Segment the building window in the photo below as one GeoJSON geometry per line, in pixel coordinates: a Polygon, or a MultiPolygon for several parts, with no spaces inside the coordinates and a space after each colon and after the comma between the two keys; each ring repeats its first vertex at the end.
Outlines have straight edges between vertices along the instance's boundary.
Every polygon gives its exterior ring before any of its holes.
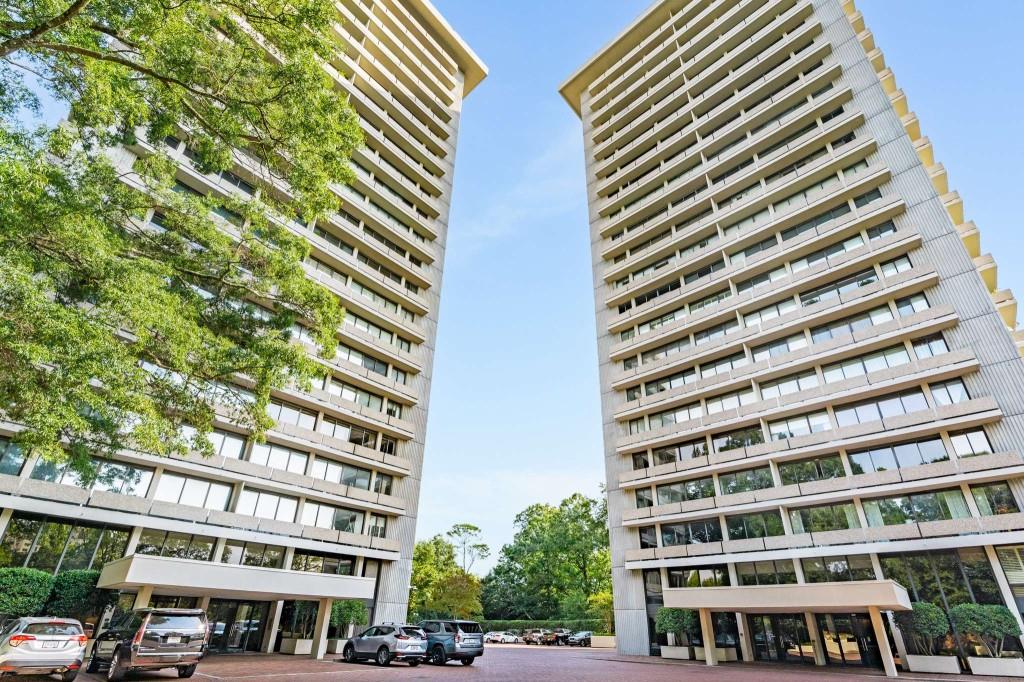
{"type": "Polygon", "coordinates": [[[655,526],[646,526],[638,529],[639,533],[639,541],[641,549],[652,549],[657,547],[657,531],[655,526]]]}
{"type": "Polygon", "coordinates": [[[906,553],[879,556],[885,578],[895,580],[907,588],[913,601],[928,601],[947,611],[949,607],[962,603],[1004,604],[990,562],[982,548],[963,548],[956,550],[940,550],[932,552],[906,553]]]}
{"type": "Polygon", "coordinates": [[[767,343],[752,349],[753,361],[758,362],[772,358],[777,358],[788,353],[808,347],[807,340],[803,333],[798,333],[785,338],[767,343]]]}
{"type": "Polygon", "coordinates": [[[55,462],[43,459],[38,459],[31,473],[31,479],[45,481],[89,489],[143,497],[147,495],[153,475],[153,470],[118,462],[93,460],[96,474],[91,486],[87,484],[68,462],[55,462]]]}
{"type": "Polygon", "coordinates": [[[670,588],[682,588],[730,586],[729,573],[727,567],[723,565],[715,565],[711,566],[683,568],[668,568],[668,580],[670,588]]]}
{"type": "Polygon", "coordinates": [[[335,575],[355,575],[355,558],[351,556],[302,551],[297,550],[293,555],[291,570],[318,573],[323,573],[335,575]]]}
{"type": "Polygon", "coordinates": [[[220,562],[227,564],[274,568],[282,568],[283,564],[284,551],[283,547],[258,543],[244,542],[233,540],[227,540],[220,562]]]}
{"type": "Polygon", "coordinates": [[[756,468],[720,474],[718,477],[719,485],[723,495],[734,493],[758,490],[773,487],[773,481],[770,467],[766,466],[756,468]]]}
{"type": "Polygon", "coordinates": [[[698,440],[674,445],[653,449],[654,464],[658,465],[672,463],[679,461],[686,461],[697,457],[706,456],[708,453],[708,448],[705,440],[698,440]]]}
{"type": "Polygon", "coordinates": [[[236,513],[259,518],[275,520],[291,523],[295,521],[298,504],[297,498],[246,488],[240,493],[236,509],[236,513]]]}
{"type": "Polygon", "coordinates": [[[648,455],[645,451],[644,453],[634,453],[632,456],[633,469],[636,470],[647,468],[650,466],[648,455]]]}
{"type": "Polygon", "coordinates": [[[654,503],[653,500],[653,495],[650,488],[640,488],[635,490],[636,506],[638,509],[652,507],[654,503]]]}
{"type": "Polygon", "coordinates": [[[721,452],[756,445],[764,442],[764,437],[762,429],[758,426],[755,426],[713,436],[712,440],[715,452],[721,452]]]}
{"type": "Polygon", "coordinates": [[[841,407],[834,409],[838,425],[844,427],[890,418],[928,409],[928,405],[924,395],[920,390],[915,389],[883,398],[870,400],[841,407]]]}
{"type": "Polygon", "coordinates": [[[894,320],[892,312],[888,306],[880,306],[867,312],[847,317],[840,320],[828,323],[811,329],[812,342],[816,344],[859,331],[894,320]]]}
{"type": "Polygon", "coordinates": [[[845,473],[840,456],[836,454],[826,456],[779,463],[778,468],[783,485],[788,485],[835,478],[844,477],[845,473]]]}
{"type": "Polygon", "coordinates": [[[764,512],[730,516],[726,518],[729,540],[738,540],[756,538],[780,536],[785,533],[781,515],[778,511],[773,510],[764,512]]]}
{"type": "Polygon", "coordinates": [[[793,534],[851,529],[860,527],[855,508],[852,502],[792,509],[789,511],[793,534]]]}
{"type": "Polygon", "coordinates": [[[897,345],[876,352],[824,366],[823,371],[825,383],[827,384],[861,376],[868,373],[904,365],[910,363],[911,359],[905,346],[897,345]]]}
{"type": "Polygon", "coordinates": [[[215,542],[213,537],[146,529],[142,532],[136,550],[137,554],[149,555],[206,561],[211,561],[215,542]]]}
{"type": "Polygon", "coordinates": [[[979,428],[950,434],[950,439],[955,453],[961,457],[967,457],[994,453],[992,447],[984,431],[979,428]]]}
{"type": "Polygon", "coordinates": [[[875,574],[869,555],[844,556],[805,558],[801,560],[806,582],[811,583],[838,582],[870,580],[875,580],[875,574]]]}
{"type": "Polygon", "coordinates": [[[373,490],[377,493],[391,496],[393,487],[393,477],[387,474],[383,474],[378,472],[374,480],[373,490]]]}
{"type": "Polygon", "coordinates": [[[164,472],[159,479],[155,496],[156,500],[166,502],[223,511],[227,509],[232,491],[231,485],[194,478],[189,478],[179,475],[164,472]]]}
{"type": "Polygon", "coordinates": [[[363,468],[348,464],[325,459],[321,457],[316,457],[311,468],[311,475],[316,478],[366,490],[370,488],[371,471],[363,468]]]}
{"type": "Polygon", "coordinates": [[[27,567],[53,573],[69,570],[84,569],[101,569],[104,564],[123,557],[129,535],[129,529],[102,525],[92,525],[54,517],[37,517],[16,513],[11,518],[0,542],[0,567],[27,567]]]}
{"type": "Polygon", "coordinates": [[[379,514],[371,513],[369,517],[368,530],[368,534],[372,537],[382,538],[386,537],[387,521],[387,517],[379,514]]]}
{"type": "Polygon", "coordinates": [[[805,372],[794,374],[760,384],[761,399],[765,400],[793,394],[818,387],[819,383],[817,374],[811,370],[805,372]]]}
{"type": "Polygon", "coordinates": [[[930,385],[932,395],[936,405],[940,407],[964,402],[970,399],[968,392],[961,379],[958,378],[930,385]]]}
{"type": "Polygon", "coordinates": [[[826,411],[821,411],[803,415],[799,415],[775,421],[769,423],[769,431],[773,440],[782,440],[831,430],[831,422],[826,411]]]}
{"type": "Polygon", "coordinates": [[[796,584],[797,580],[793,561],[791,559],[736,563],[737,574],[740,585],[761,585],[796,584]]]}
{"type": "Polygon", "coordinates": [[[705,410],[708,415],[717,414],[727,410],[733,409],[754,403],[756,398],[752,387],[740,390],[731,392],[706,399],[705,404],[705,410]]]}
{"type": "Polygon", "coordinates": [[[364,514],[360,511],[306,501],[302,510],[302,524],[304,525],[336,530],[358,534],[362,532],[364,514]]]}
{"type": "Polygon", "coordinates": [[[1020,511],[1012,492],[1007,483],[1002,481],[981,485],[971,486],[971,491],[981,514],[985,516],[1016,513],[1020,511]]]}
{"type": "Polygon", "coordinates": [[[258,443],[253,446],[249,461],[275,469],[292,472],[298,474],[305,474],[309,454],[298,451],[279,445],[267,443],[258,443]]]}
{"type": "Polygon", "coordinates": [[[924,294],[918,294],[898,299],[895,303],[898,313],[900,317],[907,317],[921,311],[928,309],[930,306],[924,294]]]}
{"type": "Polygon", "coordinates": [[[849,457],[852,473],[859,474],[893,470],[904,467],[910,467],[948,460],[949,457],[941,438],[934,438],[925,440],[880,447],[869,450],[850,452],[849,457]]]}
{"type": "Polygon", "coordinates": [[[960,488],[939,491],[931,491],[907,495],[863,500],[863,506],[869,527],[876,527],[921,522],[966,518],[971,515],[960,488]]]}
{"type": "Polygon", "coordinates": [[[941,333],[936,333],[931,335],[918,339],[913,342],[915,353],[918,359],[925,359],[944,354],[950,351],[941,333]]]}
{"type": "Polygon", "coordinates": [[[666,547],[673,546],[717,542],[722,540],[721,528],[718,519],[708,519],[670,524],[662,524],[661,529],[662,546],[666,547]]]}
{"type": "Polygon", "coordinates": [[[299,427],[310,430],[315,430],[316,424],[317,414],[309,410],[283,402],[273,400],[268,403],[267,410],[268,416],[275,420],[278,425],[290,425],[299,427]]]}
{"type": "Polygon", "coordinates": [[[19,445],[7,438],[0,437],[0,474],[15,476],[20,475],[22,469],[26,458],[24,453],[19,445]]]}
{"type": "Polygon", "coordinates": [[[712,477],[708,477],[660,485],[657,489],[658,504],[663,505],[678,502],[713,497],[715,494],[714,485],[712,477]]]}

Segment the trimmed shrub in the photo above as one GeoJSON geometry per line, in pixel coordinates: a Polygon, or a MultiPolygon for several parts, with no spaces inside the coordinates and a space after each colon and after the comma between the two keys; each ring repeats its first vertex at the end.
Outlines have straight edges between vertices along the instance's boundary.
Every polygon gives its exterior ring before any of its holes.
{"type": "Polygon", "coordinates": [[[949,612],[950,620],[961,635],[972,635],[982,642],[989,656],[998,657],[1002,656],[1004,641],[1007,636],[1020,636],[1021,630],[1016,619],[1008,608],[1002,605],[968,603],[952,607],[949,612]]]}
{"type": "Polygon", "coordinates": [[[696,611],[684,609],[666,607],[662,607],[657,610],[655,621],[655,629],[657,633],[662,634],[672,633],[681,639],[684,634],[688,639],[699,630],[699,618],[696,611]]]}
{"type": "Polygon", "coordinates": [[[1,568],[0,573],[0,615],[10,618],[15,618],[25,616],[34,616],[42,610],[51,592],[54,580],[53,574],[35,569],[27,568],[1,568]]]}
{"type": "Polygon", "coordinates": [[[932,655],[934,651],[934,640],[947,634],[949,630],[949,622],[943,610],[931,602],[914,602],[910,611],[895,612],[895,618],[901,631],[906,634],[918,653],[922,655],[932,655]]]}
{"type": "Polygon", "coordinates": [[[116,601],[116,592],[100,589],[96,587],[100,572],[95,570],[72,570],[60,573],[54,578],[52,589],[44,610],[46,615],[75,618],[84,622],[87,617],[100,615],[106,606],[116,601]]]}
{"type": "Polygon", "coordinates": [[[350,624],[357,625],[366,625],[368,622],[369,614],[366,606],[362,601],[354,600],[342,600],[333,602],[330,624],[339,629],[350,624]]]}

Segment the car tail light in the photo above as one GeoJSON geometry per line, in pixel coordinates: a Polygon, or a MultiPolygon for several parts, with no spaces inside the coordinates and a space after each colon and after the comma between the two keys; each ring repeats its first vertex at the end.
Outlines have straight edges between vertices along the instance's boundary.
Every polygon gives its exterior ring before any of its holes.
{"type": "Polygon", "coordinates": [[[145,628],[143,627],[138,630],[134,636],[132,642],[133,646],[141,644],[144,634],[145,628]]]}
{"type": "Polygon", "coordinates": [[[457,633],[455,636],[455,642],[457,643],[461,643],[462,640],[461,633],[457,633]]]}
{"type": "Polygon", "coordinates": [[[85,645],[88,641],[88,637],[83,634],[72,637],[70,641],[76,642],[81,645],[85,645]]]}
{"type": "Polygon", "coordinates": [[[10,646],[15,647],[19,646],[23,643],[27,641],[35,641],[36,637],[32,635],[22,634],[10,636],[9,642],[10,646]]]}
{"type": "Polygon", "coordinates": [[[397,640],[407,640],[412,639],[407,635],[403,634],[399,634],[395,636],[397,640]]]}

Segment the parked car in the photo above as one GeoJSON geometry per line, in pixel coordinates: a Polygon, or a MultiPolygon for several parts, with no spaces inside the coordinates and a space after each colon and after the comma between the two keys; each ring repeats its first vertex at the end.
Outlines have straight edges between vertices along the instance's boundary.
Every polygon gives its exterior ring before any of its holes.
{"type": "Polygon", "coordinates": [[[411,667],[418,666],[426,654],[426,635],[418,626],[387,623],[370,627],[359,634],[349,639],[343,650],[344,661],[351,663],[360,660],[372,660],[381,666],[388,666],[394,660],[406,661],[411,667]]]}
{"type": "Polygon", "coordinates": [[[488,643],[496,643],[500,642],[500,636],[504,633],[497,631],[491,631],[484,634],[483,640],[485,644],[488,643]]]}
{"type": "Polygon", "coordinates": [[[534,644],[538,645],[542,643],[545,636],[551,632],[545,629],[528,629],[523,634],[523,640],[525,644],[530,645],[534,644]]]}
{"type": "Polygon", "coordinates": [[[541,643],[546,645],[559,646],[567,644],[568,640],[572,633],[570,630],[563,628],[558,628],[554,630],[547,632],[542,639],[541,643]]]}
{"type": "Polygon", "coordinates": [[[592,631],[581,631],[572,635],[568,638],[567,643],[570,646],[591,647],[592,631]]]}
{"type": "Polygon", "coordinates": [[[453,620],[426,620],[420,622],[419,626],[427,635],[428,660],[435,665],[443,665],[450,659],[458,660],[464,665],[471,665],[477,657],[482,656],[484,652],[483,632],[479,624],[473,621],[453,620]]]}
{"type": "Polygon", "coordinates": [[[179,678],[191,678],[207,649],[208,626],[206,614],[202,609],[162,609],[144,608],[125,613],[97,636],[86,672],[95,673],[106,667],[108,680],[119,681],[130,671],[175,668],[179,678]]]}
{"type": "Polygon", "coordinates": [[[43,675],[60,674],[62,682],[70,682],[76,678],[84,660],[87,637],[80,622],[73,619],[49,617],[22,617],[10,621],[0,632],[0,675],[43,675]]]}
{"type": "Polygon", "coordinates": [[[522,638],[514,632],[510,631],[494,631],[484,634],[484,643],[518,644],[522,643],[522,638]]]}

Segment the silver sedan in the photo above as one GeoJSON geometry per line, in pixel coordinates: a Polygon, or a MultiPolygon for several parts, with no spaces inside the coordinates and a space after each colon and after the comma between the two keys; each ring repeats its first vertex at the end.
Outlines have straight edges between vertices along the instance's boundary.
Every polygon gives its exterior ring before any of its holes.
{"type": "Polygon", "coordinates": [[[39,675],[60,674],[62,682],[70,682],[76,678],[83,662],[87,638],[79,621],[73,619],[38,617],[23,617],[10,622],[0,633],[0,670],[3,674],[26,675],[39,675]]]}

